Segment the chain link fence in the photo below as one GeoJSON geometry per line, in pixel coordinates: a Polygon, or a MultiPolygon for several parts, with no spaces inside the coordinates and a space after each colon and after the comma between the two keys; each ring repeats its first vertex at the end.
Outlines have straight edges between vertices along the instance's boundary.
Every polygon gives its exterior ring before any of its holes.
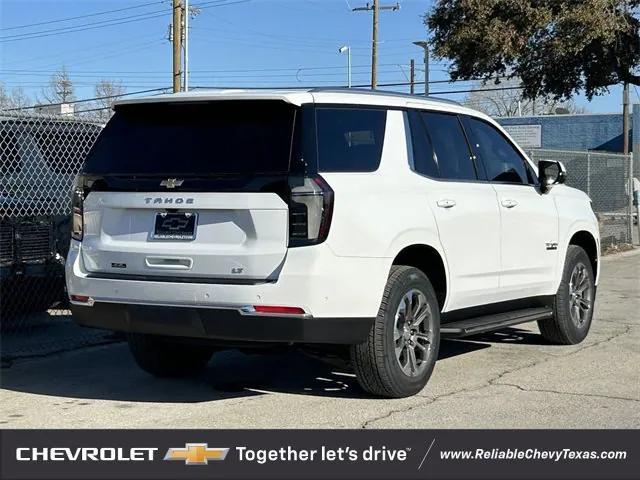
{"type": "Polygon", "coordinates": [[[598,218],[602,245],[607,246],[632,243],[632,233],[634,217],[632,200],[633,184],[633,161],[631,155],[590,151],[533,150],[528,153],[536,165],[539,160],[557,160],[562,162],[567,170],[567,184],[583,191],[591,198],[593,209],[598,218]]]}
{"type": "Polygon", "coordinates": [[[70,239],[70,193],[75,175],[79,172],[88,152],[103,126],[90,118],[80,119],[69,117],[0,111],[0,325],[4,335],[17,330],[32,330],[44,323],[69,316],[64,285],[64,261],[68,251],[70,239]]]}

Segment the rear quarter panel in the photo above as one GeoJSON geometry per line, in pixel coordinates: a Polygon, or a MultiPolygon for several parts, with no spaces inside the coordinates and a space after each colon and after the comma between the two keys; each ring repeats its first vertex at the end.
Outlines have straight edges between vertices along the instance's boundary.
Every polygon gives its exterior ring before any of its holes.
{"type": "Polygon", "coordinates": [[[441,251],[434,217],[428,205],[427,197],[423,187],[413,179],[408,164],[403,112],[398,110],[389,110],[381,162],[378,171],[367,173],[321,173],[335,192],[335,203],[331,227],[327,242],[332,251],[338,256],[387,257],[391,261],[403,247],[416,243],[429,245],[441,251]]]}
{"type": "MultiPolygon", "coordinates": [[[[354,282],[367,282],[370,298],[376,298],[379,304],[394,257],[405,247],[418,244],[429,245],[439,252],[447,268],[446,260],[439,239],[437,227],[422,182],[416,181],[415,175],[409,170],[403,111],[389,110],[381,162],[378,171],[367,173],[321,173],[335,192],[335,202],[331,228],[326,244],[337,257],[366,257],[372,259],[384,259],[384,275],[380,275],[378,270],[363,271],[353,278],[354,282]]],[[[379,263],[372,261],[372,266],[379,263]]]]}

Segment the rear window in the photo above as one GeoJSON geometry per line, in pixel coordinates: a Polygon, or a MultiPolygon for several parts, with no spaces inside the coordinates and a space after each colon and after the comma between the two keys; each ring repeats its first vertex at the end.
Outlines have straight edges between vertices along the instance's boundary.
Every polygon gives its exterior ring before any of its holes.
{"type": "Polygon", "coordinates": [[[289,104],[279,101],[220,101],[216,102],[165,103],[124,105],[116,108],[116,113],[107,125],[88,156],[84,171],[91,174],[136,174],[193,176],[206,175],[245,174],[271,174],[288,173],[296,108],[289,104]]]}
{"type": "Polygon", "coordinates": [[[386,111],[379,109],[331,108],[318,108],[316,114],[319,170],[326,172],[371,172],[378,169],[380,162],[385,132],[386,116],[386,111]]]}

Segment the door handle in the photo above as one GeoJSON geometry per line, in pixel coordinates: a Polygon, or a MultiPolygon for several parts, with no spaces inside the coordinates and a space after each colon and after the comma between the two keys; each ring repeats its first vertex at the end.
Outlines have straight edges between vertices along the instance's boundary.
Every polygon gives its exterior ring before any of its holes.
{"type": "Polygon", "coordinates": [[[510,199],[503,199],[501,202],[502,206],[506,208],[512,208],[518,205],[518,202],[514,200],[510,199]]]}
{"type": "Polygon", "coordinates": [[[437,201],[437,205],[442,208],[451,208],[455,206],[456,204],[455,200],[449,199],[442,199],[437,201]]]}

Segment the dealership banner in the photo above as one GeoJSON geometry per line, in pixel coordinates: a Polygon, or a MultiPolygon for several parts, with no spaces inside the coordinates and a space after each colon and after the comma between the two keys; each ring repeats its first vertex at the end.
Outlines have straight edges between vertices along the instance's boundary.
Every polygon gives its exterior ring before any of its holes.
{"type": "Polygon", "coordinates": [[[624,430],[249,430],[2,430],[0,434],[0,478],[5,479],[195,479],[203,478],[248,479],[391,479],[483,478],[487,479],[540,478],[551,479],[640,478],[640,431],[624,430]]]}

